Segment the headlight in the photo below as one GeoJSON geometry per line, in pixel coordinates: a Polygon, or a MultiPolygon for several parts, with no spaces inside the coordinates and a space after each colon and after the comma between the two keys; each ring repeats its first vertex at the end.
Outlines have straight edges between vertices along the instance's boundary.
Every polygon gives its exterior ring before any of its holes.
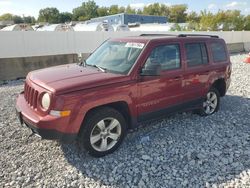
{"type": "Polygon", "coordinates": [[[46,94],[43,94],[41,102],[41,105],[44,110],[48,110],[48,109],[50,105],[50,95],[48,93],[44,93],[46,94]]]}

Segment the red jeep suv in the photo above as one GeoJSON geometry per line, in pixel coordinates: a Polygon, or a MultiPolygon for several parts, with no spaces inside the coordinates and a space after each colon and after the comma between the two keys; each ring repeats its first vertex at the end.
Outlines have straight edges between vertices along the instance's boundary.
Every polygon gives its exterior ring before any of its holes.
{"type": "Polygon", "coordinates": [[[98,157],[111,153],[118,148],[125,136],[128,129],[133,129],[140,122],[178,111],[193,110],[204,116],[211,115],[219,109],[220,97],[225,95],[230,83],[231,65],[225,41],[217,36],[207,35],[194,35],[188,34],[170,35],[144,34],[140,36],[111,39],[105,42],[91,54],[87,60],[80,63],[63,65],[30,72],[27,76],[23,92],[17,97],[16,109],[20,121],[32,130],[36,134],[45,139],[56,139],[64,141],[70,141],[77,139],[91,155],[98,157]]]}

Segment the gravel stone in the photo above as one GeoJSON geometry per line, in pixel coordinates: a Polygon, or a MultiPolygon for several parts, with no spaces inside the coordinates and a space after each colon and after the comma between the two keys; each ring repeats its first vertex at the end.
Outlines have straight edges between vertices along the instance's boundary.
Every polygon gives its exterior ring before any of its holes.
{"type": "Polygon", "coordinates": [[[42,140],[34,136],[28,137],[32,133],[25,127],[20,126],[15,113],[15,101],[17,96],[23,89],[23,80],[4,82],[0,86],[0,183],[0,187],[83,187],[143,187],[223,187],[250,187],[250,65],[242,62],[247,54],[235,54],[231,56],[232,66],[232,82],[226,96],[221,99],[221,109],[216,113],[207,117],[201,117],[190,112],[179,113],[160,119],[141,124],[138,129],[129,133],[120,148],[114,153],[102,158],[92,158],[76,144],[63,144],[56,141],[42,140]]]}
{"type": "Polygon", "coordinates": [[[147,155],[143,155],[142,158],[144,160],[150,160],[151,158],[151,157],[147,155]]]}

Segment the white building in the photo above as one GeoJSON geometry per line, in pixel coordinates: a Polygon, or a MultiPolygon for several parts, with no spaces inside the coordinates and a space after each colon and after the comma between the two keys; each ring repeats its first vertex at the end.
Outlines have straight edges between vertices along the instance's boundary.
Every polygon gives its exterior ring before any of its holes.
{"type": "Polygon", "coordinates": [[[70,25],[64,24],[53,24],[49,25],[46,25],[42,27],[37,28],[36,32],[37,31],[74,31],[72,27],[70,25]]]}
{"type": "Polygon", "coordinates": [[[0,30],[2,31],[32,31],[34,30],[30,25],[26,24],[14,24],[14,25],[4,27],[4,28],[0,30]]]}
{"type": "Polygon", "coordinates": [[[97,22],[93,23],[79,23],[74,26],[74,31],[114,31],[114,30],[113,26],[106,22],[97,22]]]}

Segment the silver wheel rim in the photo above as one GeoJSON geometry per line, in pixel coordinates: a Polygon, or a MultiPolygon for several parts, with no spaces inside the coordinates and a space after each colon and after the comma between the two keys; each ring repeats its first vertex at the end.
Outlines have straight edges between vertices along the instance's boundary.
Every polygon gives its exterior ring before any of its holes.
{"type": "Polygon", "coordinates": [[[115,146],[119,139],[121,135],[121,125],[119,121],[117,119],[109,117],[102,120],[97,123],[92,130],[90,137],[90,143],[91,145],[95,150],[103,152],[109,150],[115,146]]]}
{"type": "Polygon", "coordinates": [[[211,91],[207,93],[206,101],[203,102],[203,107],[206,114],[211,114],[216,110],[217,104],[218,102],[216,93],[212,91],[211,91]]]}

